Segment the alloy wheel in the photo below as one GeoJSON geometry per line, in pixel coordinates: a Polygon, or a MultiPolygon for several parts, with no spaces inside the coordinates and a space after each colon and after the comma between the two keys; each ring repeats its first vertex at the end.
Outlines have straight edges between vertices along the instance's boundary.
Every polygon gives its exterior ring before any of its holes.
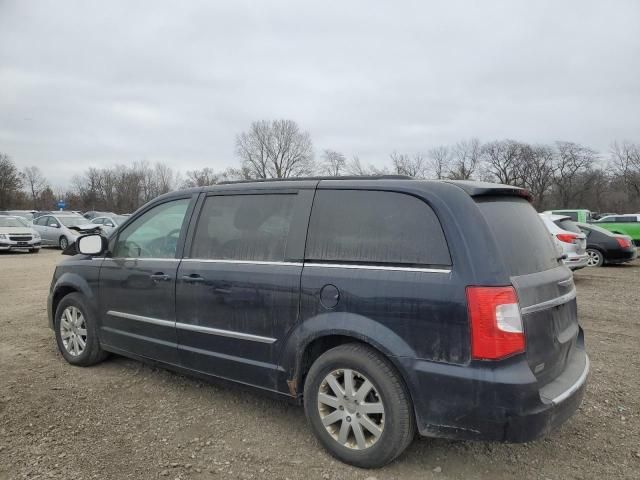
{"type": "Polygon", "coordinates": [[[594,250],[590,250],[586,253],[588,254],[587,265],[591,267],[593,267],[598,266],[601,260],[600,255],[600,253],[594,250]]]}
{"type": "Polygon", "coordinates": [[[86,348],[87,336],[86,321],[81,311],[76,306],[69,306],[64,309],[60,318],[60,332],[63,345],[66,351],[74,357],[82,354],[86,348]]]}
{"type": "Polygon", "coordinates": [[[341,369],[330,372],[324,379],[319,388],[318,395],[318,409],[322,423],[332,438],[345,447],[356,450],[364,450],[375,444],[381,436],[384,428],[385,412],[384,406],[381,398],[372,382],[356,370],[350,369],[341,369]]]}

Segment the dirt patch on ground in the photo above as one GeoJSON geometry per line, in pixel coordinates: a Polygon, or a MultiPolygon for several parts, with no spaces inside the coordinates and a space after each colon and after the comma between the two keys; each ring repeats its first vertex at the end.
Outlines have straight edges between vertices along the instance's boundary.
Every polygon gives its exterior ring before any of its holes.
{"type": "Polygon", "coordinates": [[[45,300],[55,264],[63,259],[57,250],[44,249],[38,254],[0,254],[0,478],[139,479],[153,478],[360,479],[531,479],[640,478],[640,262],[624,266],[586,269],[576,273],[580,317],[593,367],[583,406],[567,424],[543,440],[521,445],[495,444],[424,439],[415,441],[405,454],[389,466],[372,472],[341,465],[323,452],[307,427],[303,410],[255,391],[227,385],[211,385],[116,356],[93,368],[76,368],[67,364],[57,352],[52,332],[47,327],[45,300]]]}

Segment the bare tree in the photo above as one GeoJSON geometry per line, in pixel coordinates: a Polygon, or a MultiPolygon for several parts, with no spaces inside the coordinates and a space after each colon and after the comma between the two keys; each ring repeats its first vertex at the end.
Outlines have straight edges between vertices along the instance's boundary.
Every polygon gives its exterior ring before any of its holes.
{"type": "Polygon", "coordinates": [[[595,161],[595,152],[588,148],[572,142],[566,142],[560,141],[556,143],[556,164],[554,180],[554,185],[556,189],[559,202],[564,206],[569,208],[580,207],[573,202],[579,194],[582,186],[578,182],[579,174],[590,171],[595,161]]]}
{"type": "Polygon", "coordinates": [[[11,208],[15,203],[15,198],[17,194],[22,187],[22,180],[19,172],[14,163],[8,155],[0,153],[0,209],[11,208]]]}
{"type": "Polygon", "coordinates": [[[525,160],[524,155],[525,145],[515,141],[507,140],[489,142],[481,147],[481,154],[485,169],[490,176],[500,183],[512,185],[522,185],[522,172],[525,160]]]}
{"type": "Polygon", "coordinates": [[[429,150],[428,154],[431,172],[436,179],[444,179],[448,171],[449,171],[452,158],[452,154],[451,150],[448,146],[442,145],[429,150]]]}
{"type": "Polygon", "coordinates": [[[521,145],[522,167],[521,165],[520,173],[522,184],[530,193],[533,199],[533,204],[539,209],[543,209],[546,197],[554,181],[555,162],[555,154],[552,148],[546,145],[538,145],[534,146],[526,145],[521,145]]]}
{"type": "Polygon", "coordinates": [[[368,176],[383,175],[387,175],[391,173],[388,168],[384,167],[383,168],[379,168],[371,164],[365,165],[361,162],[360,158],[356,155],[354,155],[351,160],[347,162],[345,169],[346,173],[350,175],[359,176],[368,176]]]}
{"type": "Polygon", "coordinates": [[[614,169],[621,177],[626,187],[635,199],[640,198],[640,145],[627,141],[621,142],[614,142],[611,147],[612,160],[614,169]]]}
{"type": "Polygon", "coordinates": [[[346,160],[345,156],[341,153],[333,150],[325,149],[322,155],[321,171],[326,174],[330,176],[339,176],[342,172],[343,174],[346,167],[346,160]]]}
{"type": "Polygon", "coordinates": [[[453,149],[453,158],[452,165],[448,174],[448,178],[456,180],[466,180],[471,179],[475,172],[480,160],[481,149],[481,145],[478,139],[474,138],[470,140],[457,143],[453,149]]]}
{"type": "Polygon", "coordinates": [[[405,175],[420,178],[424,178],[426,175],[428,164],[427,160],[424,154],[420,153],[416,153],[412,155],[393,152],[390,156],[392,163],[394,172],[399,175],[405,175]]]}
{"type": "Polygon", "coordinates": [[[236,151],[242,162],[242,166],[250,173],[251,177],[260,179],[273,178],[286,178],[311,174],[315,168],[313,161],[313,148],[309,133],[301,131],[296,122],[289,120],[277,120],[253,122],[248,132],[243,132],[236,137],[236,151]]]}
{"type": "Polygon", "coordinates": [[[48,185],[46,180],[39,168],[35,166],[25,167],[20,174],[24,185],[31,196],[32,206],[33,209],[40,209],[40,200],[39,198],[42,192],[48,185]]]}
{"type": "Polygon", "coordinates": [[[217,184],[220,180],[220,174],[216,173],[213,169],[206,167],[202,169],[191,170],[186,172],[186,179],[183,183],[183,188],[195,187],[199,187],[217,184]]]}

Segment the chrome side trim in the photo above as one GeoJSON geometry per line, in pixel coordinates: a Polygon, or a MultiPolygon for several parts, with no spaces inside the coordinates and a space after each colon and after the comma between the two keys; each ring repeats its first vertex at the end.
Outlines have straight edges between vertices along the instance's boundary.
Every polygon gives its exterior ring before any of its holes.
{"type": "Polygon", "coordinates": [[[521,314],[527,314],[536,312],[557,306],[561,305],[570,301],[576,298],[576,290],[574,287],[570,292],[550,300],[545,301],[540,303],[521,308],[521,314]]]}
{"type": "Polygon", "coordinates": [[[177,322],[176,327],[183,330],[192,331],[208,334],[258,342],[270,344],[277,342],[275,338],[266,337],[233,331],[225,330],[202,326],[177,322]]]}
{"type": "Polygon", "coordinates": [[[110,310],[106,315],[132,320],[168,327],[177,328],[184,330],[238,339],[270,344],[275,343],[277,339],[273,338],[220,329],[171,321],[121,312],[110,310]]]}
{"type": "Polygon", "coordinates": [[[135,257],[97,257],[95,258],[114,261],[118,260],[119,261],[141,261],[172,262],[179,262],[181,259],[173,258],[164,258],[142,257],[139,258],[135,257]]]}
{"type": "Polygon", "coordinates": [[[219,259],[203,259],[189,258],[185,258],[181,261],[188,263],[208,263],[231,264],[236,264],[259,265],[268,265],[299,266],[303,266],[303,264],[299,262],[270,261],[261,261],[241,260],[219,259]]]}
{"type": "Polygon", "coordinates": [[[582,373],[575,383],[568,389],[561,394],[551,399],[551,403],[555,405],[560,403],[565,400],[578,390],[585,382],[589,372],[590,368],[590,362],[588,356],[585,356],[585,367],[582,373]]]}
{"type": "Polygon", "coordinates": [[[368,265],[344,264],[322,263],[306,263],[303,265],[311,267],[336,268],[370,270],[393,271],[411,272],[434,273],[450,273],[452,269],[426,268],[408,267],[390,266],[368,265]]]}
{"type": "Polygon", "coordinates": [[[143,322],[161,326],[170,327],[175,327],[175,322],[166,320],[132,314],[110,310],[107,311],[107,315],[127,319],[143,322]]]}

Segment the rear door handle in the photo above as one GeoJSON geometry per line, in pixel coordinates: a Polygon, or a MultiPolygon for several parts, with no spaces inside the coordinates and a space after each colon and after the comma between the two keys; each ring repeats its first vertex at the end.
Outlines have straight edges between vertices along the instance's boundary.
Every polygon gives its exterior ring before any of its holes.
{"type": "Polygon", "coordinates": [[[155,282],[163,281],[167,281],[170,280],[170,276],[161,272],[159,272],[154,274],[150,275],[151,280],[155,282]]]}
{"type": "Polygon", "coordinates": [[[190,275],[183,275],[182,278],[186,283],[201,283],[205,281],[205,279],[201,276],[197,274],[192,274],[190,275]]]}

